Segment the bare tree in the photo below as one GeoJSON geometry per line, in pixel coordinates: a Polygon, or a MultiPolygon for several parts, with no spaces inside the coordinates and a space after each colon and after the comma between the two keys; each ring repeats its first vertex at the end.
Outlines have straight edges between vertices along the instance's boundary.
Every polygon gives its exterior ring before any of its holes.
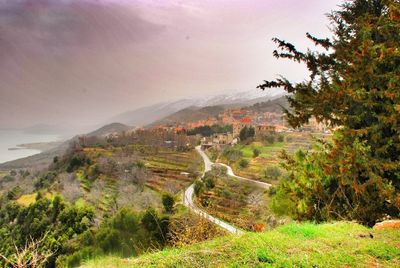
{"type": "Polygon", "coordinates": [[[37,240],[33,240],[32,238],[26,242],[24,248],[18,248],[15,244],[15,253],[9,257],[3,256],[5,255],[0,254],[0,257],[4,259],[7,265],[8,264],[15,268],[24,268],[28,267],[35,268],[44,267],[47,261],[55,253],[48,250],[40,250],[47,235],[47,232],[41,239],[37,240]]]}

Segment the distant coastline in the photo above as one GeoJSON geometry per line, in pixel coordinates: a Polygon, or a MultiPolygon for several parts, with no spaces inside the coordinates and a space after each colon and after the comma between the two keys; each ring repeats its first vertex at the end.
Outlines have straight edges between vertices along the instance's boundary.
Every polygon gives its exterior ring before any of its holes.
{"type": "Polygon", "coordinates": [[[25,132],[21,130],[6,130],[2,129],[0,132],[0,164],[3,163],[38,154],[45,151],[50,150],[60,145],[60,136],[51,134],[30,134],[25,132]]]}
{"type": "Polygon", "coordinates": [[[18,144],[17,147],[9,148],[9,150],[29,149],[34,150],[38,150],[42,152],[45,151],[52,149],[62,144],[62,142],[61,141],[58,141],[54,142],[40,142],[30,143],[18,144]]]}

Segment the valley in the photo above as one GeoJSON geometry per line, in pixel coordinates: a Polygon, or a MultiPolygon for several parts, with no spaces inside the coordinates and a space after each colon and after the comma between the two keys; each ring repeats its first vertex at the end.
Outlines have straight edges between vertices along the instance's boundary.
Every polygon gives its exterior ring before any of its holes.
{"type": "Polygon", "coordinates": [[[329,268],[400,267],[400,0],[225,1],[71,0],[0,0],[0,268],[188,267],[242,267],[329,268]]]}
{"type": "MultiPolygon", "coordinates": [[[[62,208],[76,210],[85,215],[85,228],[92,227],[91,231],[73,231],[79,239],[83,239],[84,234],[89,235],[93,241],[102,241],[101,235],[104,228],[114,228],[117,233],[123,233],[119,226],[109,225],[122,213],[127,213],[133,217],[147,217],[149,212],[159,223],[169,222],[165,230],[155,232],[153,237],[148,235],[147,242],[159,248],[182,241],[201,241],[213,238],[209,231],[203,233],[199,226],[208,226],[206,230],[214,230],[216,236],[224,232],[240,235],[247,231],[261,232],[289,222],[288,218],[274,215],[270,207],[271,196],[269,190],[271,183],[264,175],[266,165],[262,166],[271,157],[275,158],[274,166],[278,161],[278,149],[294,148],[303,148],[310,140],[308,133],[273,133],[274,141],[270,143],[259,135],[237,144],[221,144],[215,140],[212,147],[202,150],[208,136],[192,135],[170,129],[156,127],[145,129],[132,129],[120,124],[111,124],[85,135],[78,136],[68,142],[61,154],[54,155],[48,167],[41,169],[23,168],[4,171],[0,180],[2,204],[15,203],[20,211],[31,210],[41,202],[57,203],[62,201],[62,208]],[[239,163],[244,160],[259,168],[242,168],[239,163]],[[254,163],[250,153],[256,147],[261,149],[254,163]],[[237,156],[233,161],[225,151],[233,151],[237,156]],[[182,230],[190,230],[190,239],[183,237],[182,230]],[[172,240],[168,238],[175,228],[179,230],[172,240]],[[165,203],[167,199],[172,200],[172,208],[165,203]],[[279,135],[285,136],[282,141],[278,141],[279,135]]],[[[97,252],[101,255],[111,253],[126,254],[119,251],[111,250],[91,241],[85,250],[77,248],[69,251],[62,246],[57,246],[58,250],[66,251],[58,258],[63,265],[72,266],[78,264],[91,255],[84,251],[97,252]]],[[[148,247],[140,240],[134,240],[138,248],[127,250],[128,255],[137,254],[148,247]]],[[[228,135],[232,127],[222,125],[212,128],[216,131],[227,131],[222,135],[228,135]]],[[[9,208],[3,207],[3,213],[8,213],[9,208]]],[[[277,175],[274,182],[280,181],[277,175]]]]}

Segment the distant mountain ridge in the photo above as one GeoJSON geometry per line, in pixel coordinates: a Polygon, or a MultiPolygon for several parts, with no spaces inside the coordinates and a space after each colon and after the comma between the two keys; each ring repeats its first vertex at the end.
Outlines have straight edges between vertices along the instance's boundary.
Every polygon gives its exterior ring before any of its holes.
{"type": "Polygon", "coordinates": [[[220,113],[224,111],[225,108],[222,106],[214,106],[200,107],[193,106],[186,108],[179,111],[154,122],[145,127],[151,127],[159,125],[165,125],[177,123],[186,123],[193,122],[201,120],[205,120],[211,117],[216,118],[220,113]]]}
{"type": "MultiPolygon", "coordinates": [[[[186,99],[168,103],[157,104],[122,114],[116,117],[126,120],[117,120],[110,122],[94,131],[84,134],[87,136],[105,136],[112,133],[119,133],[133,129],[133,126],[154,126],[158,124],[171,124],[177,122],[189,122],[205,120],[211,117],[215,117],[226,108],[243,107],[246,109],[275,112],[281,110],[282,107],[288,108],[287,99],[280,94],[259,97],[255,94],[246,97],[240,94],[232,95],[221,95],[201,100],[193,99],[192,100],[186,99]],[[141,122],[141,124],[126,124],[125,121],[136,122],[141,122]],[[224,104],[206,106],[207,103],[222,103],[224,104]]],[[[73,138],[66,141],[56,148],[28,157],[0,164],[0,170],[5,170],[32,167],[47,166],[50,164],[54,156],[61,156],[66,150],[71,140],[77,139],[77,135],[73,138]]],[[[41,129],[36,126],[30,130],[41,129]]]]}
{"type": "Polygon", "coordinates": [[[278,98],[284,94],[282,90],[273,91],[250,90],[252,91],[236,92],[229,94],[225,94],[210,96],[202,98],[186,99],[182,99],[175,101],[159,103],[119,114],[109,119],[104,123],[118,122],[132,126],[140,127],[149,125],[166,117],[186,108],[193,107],[197,107],[199,108],[211,106],[236,107],[247,106],[260,102],[263,102],[278,98]]]}
{"type": "Polygon", "coordinates": [[[117,123],[112,123],[104,126],[98,129],[87,134],[84,135],[88,136],[106,136],[115,133],[120,133],[133,129],[133,128],[124,124],[115,122],[117,123]]]}
{"type": "Polygon", "coordinates": [[[285,95],[277,98],[255,103],[247,105],[241,105],[237,104],[235,105],[221,105],[201,107],[193,106],[183,109],[177,112],[167,116],[146,126],[149,127],[153,127],[159,125],[167,125],[181,123],[187,123],[194,122],[202,120],[206,120],[210,118],[217,118],[219,114],[223,112],[227,108],[235,108],[235,107],[247,110],[256,112],[260,112],[283,113],[283,109],[288,109],[289,105],[285,95]]]}

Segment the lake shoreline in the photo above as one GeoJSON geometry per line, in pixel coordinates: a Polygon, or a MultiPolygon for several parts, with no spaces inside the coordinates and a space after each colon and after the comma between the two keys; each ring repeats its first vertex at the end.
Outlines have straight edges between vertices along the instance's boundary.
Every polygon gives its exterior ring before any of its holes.
{"type": "MultiPolygon", "coordinates": [[[[14,148],[17,149],[26,149],[37,150],[41,152],[43,152],[54,148],[62,144],[62,141],[57,141],[55,142],[43,142],[27,143],[19,144],[14,148]]],[[[11,149],[15,149],[13,148],[9,148],[9,150],[11,149]]]]}
{"type": "Polygon", "coordinates": [[[64,139],[61,139],[59,135],[54,135],[48,134],[44,135],[28,134],[22,131],[10,130],[0,130],[0,165],[5,163],[38,154],[42,153],[46,151],[51,150],[55,148],[61,144],[64,139]]]}

